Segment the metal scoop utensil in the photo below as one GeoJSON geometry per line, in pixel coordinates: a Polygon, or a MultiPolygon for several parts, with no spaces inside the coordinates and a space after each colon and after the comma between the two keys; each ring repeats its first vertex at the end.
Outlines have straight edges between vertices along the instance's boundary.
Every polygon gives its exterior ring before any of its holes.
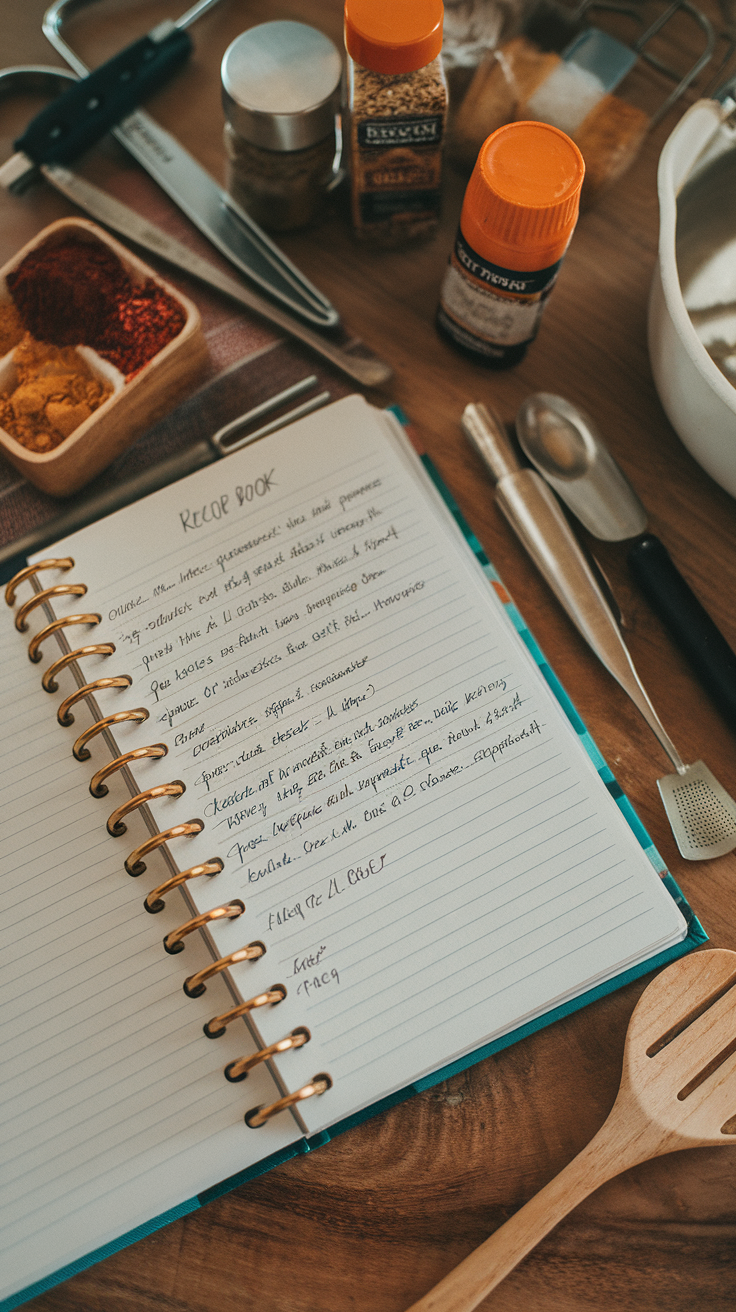
{"type": "Polygon", "coordinates": [[[736,803],[702,761],[685,764],[662,724],[639,677],[615,619],[592,570],[552,492],[535,470],[522,468],[501,421],[481,403],[467,405],[462,418],[462,429],[496,480],[496,497],[499,507],[571,619],[598,658],[626,692],[651,729],[677,771],[656,781],[681,856],[690,860],[711,859],[736,849],[736,803]]]}
{"type": "Polygon", "coordinates": [[[592,535],[608,542],[635,538],[626,555],[633,577],[728,724],[736,731],[736,654],[675,565],[663,543],[654,534],[645,532],[647,523],[646,509],[607,449],[592,417],[562,397],[541,391],[526,398],[516,416],[516,431],[521,448],[533,465],[592,535]]]}
{"type": "Polygon", "coordinates": [[[709,950],[688,956],[663,970],[644,991],[633,1013],[626,1037],[622,1078],[618,1095],[609,1117],[590,1143],[548,1184],[419,1301],[408,1312],[469,1312],[578,1204],[602,1184],[635,1164],[682,1149],[735,1144],[736,1136],[736,953],[724,950],[709,950]]]}

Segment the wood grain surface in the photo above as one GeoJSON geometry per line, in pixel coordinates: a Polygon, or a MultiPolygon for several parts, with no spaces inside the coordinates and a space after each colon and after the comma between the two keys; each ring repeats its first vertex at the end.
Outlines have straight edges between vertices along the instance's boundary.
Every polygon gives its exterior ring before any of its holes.
{"type": "MultiPolygon", "coordinates": [[[[655,779],[669,768],[657,743],[630,703],[584,646],[497,512],[485,473],[460,434],[459,417],[468,400],[485,401],[509,421],[528,392],[554,390],[588,409],[650,512],[650,521],[732,645],[736,647],[736,504],[691,459],[664,417],[652,382],[646,348],[646,306],[657,241],[656,166],[659,152],[677,117],[675,110],[653,131],[633,168],[580,222],[537,339],[520,366],[495,374],[466,361],[438,338],[433,325],[438,291],[457,222],[465,180],[447,168],[442,228],[429,244],[411,250],[376,254],[355,245],[339,200],[320,226],[281,240],[286,251],[341,309],[348,324],[396,368],[394,380],[375,402],[399,401],[419,429],[430,453],[716,946],[736,949],[736,855],[694,865],[679,858],[658,796],[655,779]]],[[[646,981],[640,981],[228,1195],[69,1280],[28,1305],[43,1312],[397,1312],[411,1304],[566,1164],[603,1123],[618,1088],[626,1024],[646,981]]],[[[483,1304],[496,1312],[721,1312],[736,1306],[736,1149],[687,1151],[633,1168],[582,1203],[483,1304]]],[[[341,0],[224,0],[193,29],[196,51],[191,63],[147,107],[219,179],[224,171],[218,65],[227,44],[246,26],[277,17],[308,20],[341,42],[341,0]]],[[[628,577],[622,545],[595,547],[624,610],[627,638],[641,674],[684,760],[703,758],[728,790],[736,796],[736,741],[628,577]]],[[[177,9],[157,0],[103,0],[69,23],[70,39],[92,65],[177,9]]],[[[0,195],[0,266],[46,223],[74,211],[41,185],[19,199],[0,195]]],[[[60,64],[39,30],[45,0],[1,0],[3,62],[60,64]]],[[[134,205],[140,171],[108,140],[84,166],[97,181],[123,173],[134,205]]],[[[0,160],[38,104],[25,97],[0,103],[0,160]]],[[[185,278],[171,277],[214,322],[222,307],[185,278]]],[[[256,346],[269,337],[255,324],[250,337],[256,346]]]]}
{"type": "Polygon", "coordinates": [[[626,1169],[665,1154],[695,1147],[733,1145],[731,1108],[736,1097],[736,1062],[725,1066],[734,1031],[734,1001],[732,988],[736,975],[736,953],[723,949],[710,949],[681,958],[655,976],[639,999],[627,1029],[620,1089],[612,1110],[596,1134],[562,1170],[407,1312],[471,1312],[553,1228],[587,1197],[626,1169]],[[717,1085],[697,1080],[703,1070],[720,1070],[717,1085]]]}

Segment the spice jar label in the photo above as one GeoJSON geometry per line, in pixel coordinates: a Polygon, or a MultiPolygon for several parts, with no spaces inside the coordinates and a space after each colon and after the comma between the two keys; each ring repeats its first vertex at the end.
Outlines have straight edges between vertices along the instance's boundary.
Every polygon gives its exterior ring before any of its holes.
{"type": "Polygon", "coordinates": [[[536,296],[552,287],[562,263],[562,259],[544,269],[531,271],[516,271],[499,266],[480,256],[468,243],[459,229],[451,262],[464,271],[470,279],[493,288],[499,292],[517,296],[536,296]]]}
{"type": "Polygon", "coordinates": [[[471,289],[458,271],[450,267],[443,283],[438,318],[441,326],[463,345],[494,359],[502,359],[504,347],[528,344],[534,337],[542,309],[542,301],[516,303],[482,288],[471,289]]]}
{"type": "MultiPolygon", "coordinates": [[[[438,145],[429,146],[425,138],[423,145],[387,146],[377,142],[371,147],[359,150],[357,164],[360,174],[361,187],[357,197],[357,212],[362,225],[372,225],[394,219],[400,221],[403,215],[410,223],[413,216],[419,221],[435,222],[440,207],[441,167],[441,155],[438,145]]],[[[361,123],[358,130],[371,126],[371,123],[361,123]]]]}
{"type": "Polygon", "coordinates": [[[458,231],[455,247],[441,288],[438,324],[458,343],[494,361],[503,361],[507,348],[525,346],[532,341],[536,333],[546,297],[552,288],[561,264],[561,260],[543,270],[517,271],[502,268],[480,257],[458,231]]]}
{"type": "Polygon", "coordinates": [[[358,144],[361,150],[382,149],[405,145],[415,147],[424,145],[437,146],[442,140],[444,121],[443,115],[434,116],[377,118],[362,121],[358,125],[358,144]]]}
{"type": "Polygon", "coordinates": [[[447,107],[447,91],[439,56],[428,65],[407,74],[379,74],[349,61],[348,135],[350,143],[353,224],[358,237],[389,247],[430,235],[437,228],[441,196],[441,159],[447,107]]]}
{"type": "Polygon", "coordinates": [[[432,212],[439,204],[439,194],[436,189],[424,191],[412,189],[406,190],[364,192],[360,197],[360,215],[362,223],[376,223],[396,215],[424,215],[432,212]]]}

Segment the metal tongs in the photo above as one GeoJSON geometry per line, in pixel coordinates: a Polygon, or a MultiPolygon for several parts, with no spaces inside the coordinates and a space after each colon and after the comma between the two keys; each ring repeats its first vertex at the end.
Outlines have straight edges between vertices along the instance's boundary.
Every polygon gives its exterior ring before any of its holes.
{"type": "MultiPolygon", "coordinates": [[[[303,320],[324,328],[333,328],[339,324],[339,314],[328,299],[311,283],[237,203],[228,196],[175,138],[141,110],[134,110],[112,131],[116,137],[217,249],[249,279],[303,320]]],[[[77,13],[96,0],[55,0],[44,16],[43,31],[47,38],[78,76],[85,77],[90,70],[71,48],[60,32],[66,17],[77,13]]],[[[215,1],[201,0],[174,25],[189,25],[215,1]]]]}

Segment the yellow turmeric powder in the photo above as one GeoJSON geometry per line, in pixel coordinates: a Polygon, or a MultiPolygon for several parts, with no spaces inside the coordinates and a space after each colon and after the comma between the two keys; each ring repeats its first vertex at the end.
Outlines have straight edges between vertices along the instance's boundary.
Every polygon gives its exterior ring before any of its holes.
{"type": "Polygon", "coordinates": [[[0,426],[26,448],[41,453],[53,450],[96,410],[112,392],[111,386],[97,379],[83,358],[74,347],[58,347],[38,341],[26,332],[12,355],[16,378],[12,386],[0,391],[0,426]]]}
{"type": "Polygon", "coordinates": [[[10,350],[18,344],[24,333],[24,327],[20,315],[13,302],[0,301],[0,358],[7,354],[10,350]]]}

